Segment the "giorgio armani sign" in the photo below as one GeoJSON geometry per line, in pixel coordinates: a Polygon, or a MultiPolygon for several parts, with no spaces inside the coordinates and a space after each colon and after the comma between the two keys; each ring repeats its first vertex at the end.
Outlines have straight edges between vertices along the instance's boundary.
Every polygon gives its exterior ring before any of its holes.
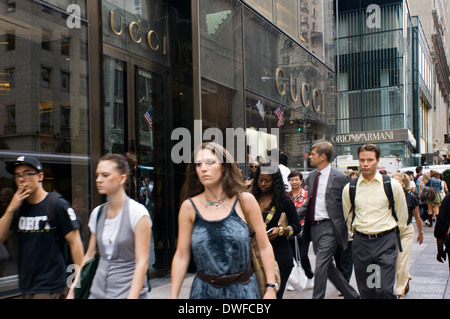
{"type": "Polygon", "coordinates": [[[416,147],[416,141],[411,133],[408,129],[395,129],[393,130],[370,131],[362,132],[355,132],[351,133],[337,134],[331,138],[333,143],[340,145],[347,144],[355,144],[378,143],[387,142],[402,141],[406,141],[410,143],[413,147],[416,147]]]}

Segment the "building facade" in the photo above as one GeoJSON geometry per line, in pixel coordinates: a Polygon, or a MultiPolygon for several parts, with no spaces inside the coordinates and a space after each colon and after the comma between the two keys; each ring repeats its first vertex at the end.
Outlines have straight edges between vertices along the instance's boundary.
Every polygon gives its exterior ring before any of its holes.
{"type": "Polygon", "coordinates": [[[354,1],[348,2],[338,1],[338,33],[337,40],[338,70],[337,74],[338,96],[337,132],[334,140],[340,150],[339,154],[349,154],[357,158],[357,148],[363,142],[371,142],[379,144],[382,155],[400,157],[405,162],[414,154],[417,143],[413,133],[412,82],[412,47],[411,20],[407,4],[403,1],[380,1],[380,5],[372,1],[354,1]]]}
{"type": "Polygon", "coordinates": [[[429,96],[430,105],[425,114],[424,112],[425,121],[432,124],[427,127],[427,144],[422,139],[420,153],[428,153],[429,155],[424,158],[427,164],[447,162],[450,155],[448,144],[444,138],[449,131],[449,114],[450,92],[450,71],[449,67],[450,55],[450,34],[449,30],[450,24],[450,2],[446,0],[433,0],[425,1],[409,0],[411,11],[411,15],[416,16],[420,22],[422,38],[427,40],[431,57],[430,70],[426,72],[430,75],[429,96]]]}
{"type": "Polygon", "coordinates": [[[340,147],[340,154],[357,155],[356,151],[361,141],[370,140],[380,145],[382,156],[394,156],[400,158],[403,166],[427,165],[444,162],[448,150],[444,138],[448,131],[449,114],[448,103],[449,68],[446,53],[444,17],[447,10],[444,1],[436,1],[432,4],[425,1],[362,1],[338,2],[337,71],[338,100],[337,131],[335,141],[340,147]]]}
{"type": "MultiPolygon", "coordinates": [[[[331,138],[335,131],[336,108],[334,26],[334,2],[326,0],[275,0],[253,1],[209,0],[175,1],[169,0],[37,1],[8,1],[0,2],[0,32],[2,53],[0,57],[0,151],[2,163],[0,170],[1,203],[4,212],[16,188],[13,178],[5,170],[5,163],[21,155],[36,155],[46,168],[44,186],[47,191],[57,190],[71,202],[81,222],[86,243],[89,235],[87,223],[91,209],[106,200],[96,192],[95,169],[99,158],[104,154],[132,152],[138,156],[138,164],[127,188],[128,195],[147,206],[153,221],[152,242],[149,267],[153,276],[167,274],[176,247],[179,195],[190,153],[197,140],[217,140],[222,136],[224,145],[233,152],[245,173],[248,161],[267,156],[267,149],[280,148],[289,156],[289,167],[310,170],[306,157],[313,142],[331,138]],[[178,147],[186,142],[190,146],[179,153],[178,147]],[[282,116],[276,117],[276,109],[282,110],[282,116]]],[[[17,293],[17,238],[13,235],[4,243],[8,256],[0,261],[0,297],[17,293]]]]}

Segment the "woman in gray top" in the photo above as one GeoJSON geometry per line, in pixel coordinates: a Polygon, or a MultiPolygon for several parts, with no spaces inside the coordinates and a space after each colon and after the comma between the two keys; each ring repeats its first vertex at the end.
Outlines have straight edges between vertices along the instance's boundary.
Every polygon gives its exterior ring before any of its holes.
{"type": "Polygon", "coordinates": [[[130,172],[130,167],[134,167],[135,159],[129,155],[110,154],[102,157],[99,162],[96,170],[97,177],[96,181],[98,192],[108,196],[108,201],[104,206],[98,219],[99,207],[95,208],[90,217],[89,226],[91,233],[88,249],[81,265],[94,257],[97,250],[100,255],[100,259],[96,273],[92,283],[89,299],[100,299],[149,298],[147,282],[147,274],[151,234],[151,221],[148,211],[144,206],[129,198],[125,192],[124,185],[130,172]]]}

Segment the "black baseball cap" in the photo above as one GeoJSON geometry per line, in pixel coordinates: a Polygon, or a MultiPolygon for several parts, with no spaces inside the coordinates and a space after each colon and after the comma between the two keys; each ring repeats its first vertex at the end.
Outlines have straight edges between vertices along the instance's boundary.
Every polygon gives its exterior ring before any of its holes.
{"type": "Polygon", "coordinates": [[[19,156],[15,161],[11,162],[10,162],[6,165],[6,169],[10,174],[14,175],[15,173],[15,168],[18,166],[23,165],[27,165],[33,167],[36,171],[41,172],[43,172],[43,167],[39,161],[35,157],[31,156],[19,156]]]}

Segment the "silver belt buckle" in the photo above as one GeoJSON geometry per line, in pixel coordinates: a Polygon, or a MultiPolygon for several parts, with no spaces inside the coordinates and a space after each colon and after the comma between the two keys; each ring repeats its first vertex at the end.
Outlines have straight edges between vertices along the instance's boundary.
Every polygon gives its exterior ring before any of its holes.
{"type": "Polygon", "coordinates": [[[371,239],[376,239],[378,236],[378,234],[368,234],[370,240],[371,239]]]}

